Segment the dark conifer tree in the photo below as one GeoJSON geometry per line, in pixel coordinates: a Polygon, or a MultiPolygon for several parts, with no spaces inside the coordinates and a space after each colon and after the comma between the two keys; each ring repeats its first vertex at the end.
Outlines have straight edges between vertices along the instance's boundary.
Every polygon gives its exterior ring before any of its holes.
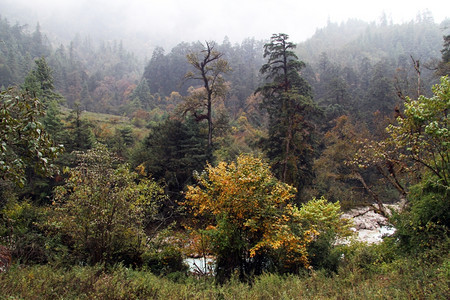
{"type": "Polygon", "coordinates": [[[442,55],[442,59],[438,66],[437,74],[441,76],[450,75],[450,35],[446,35],[445,37],[444,35],[444,41],[443,48],[441,51],[442,55]]]}
{"type": "Polygon", "coordinates": [[[144,77],[139,83],[134,90],[131,96],[132,101],[136,100],[144,109],[153,109],[155,105],[153,96],[152,96],[147,79],[144,77]]]}
{"type": "Polygon", "coordinates": [[[63,97],[58,93],[54,91],[54,83],[53,74],[52,70],[47,63],[45,58],[41,57],[35,61],[35,66],[29,73],[26,78],[23,86],[25,90],[30,93],[34,96],[39,98],[45,105],[52,101],[57,101],[62,100],[63,97]]]}
{"type": "Polygon", "coordinates": [[[197,123],[193,119],[188,119],[184,122],[172,119],[168,119],[165,121],[152,127],[151,132],[136,150],[133,156],[133,165],[136,167],[140,165],[155,179],[164,181],[166,185],[166,192],[172,200],[178,200],[181,196],[181,192],[187,184],[192,184],[193,172],[203,170],[207,157],[205,153],[207,146],[206,136],[201,132],[201,124],[197,123]]]}
{"type": "Polygon", "coordinates": [[[281,180],[296,185],[300,190],[312,177],[312,162],[314,150],[313,139],[315,128],[311,120],[317,109],[312,100],[311,86],[301,77],[299,72],[306,65],[294,54],[295,44],[288,41],[288,34],[273,34],[270,42],[264,46],[264,57],[268,59],[267,63],[263,65],[260,71],[268,82],[256,90],[263,95],[263,107],[267,110],[269,117],[269,135],[267,139],[262,140],[262,145],[273,165],[273,171],[281,180]]]}
{"type": "Polygon", "coordinates": [[[91,127],[88,121],[82,119],[80,105],[76,103],[76,107],[67,118],[69,123],[68,128],[68,132],[65,138],[66,140],[64,144],[67,153],[74,151],[84,151],[92,148],[94,144],[95,140],[94,136],[91,130],[91,127]]]}

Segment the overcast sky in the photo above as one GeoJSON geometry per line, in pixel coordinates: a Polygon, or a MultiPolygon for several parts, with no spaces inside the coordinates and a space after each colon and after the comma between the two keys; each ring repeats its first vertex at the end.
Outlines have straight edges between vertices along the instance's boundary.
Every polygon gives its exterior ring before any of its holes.
{"type": "Polygon", "coordinates": [[[65,34],[67,38],[73,38],[75,32],[96,36],[100,34],[109,39],[123,39],[127,37],[133,40],[145,38],[147,47],[158,45],[169,48],[182,41],[213,40],[221,42],[227,35],[231,42],[240,42],[245,38],[268,39],[272,34],[281,32],[289,34],[293,42],[301,42],[312,36],[317,28],[325,27],[328,21],[340,23],[350,18],[373,22],[379,21],[383,13],[395,23],[412,21],[419,12],[430,11],[438,24],[448,17],[450,9],[450,1],[440,0],[410,0],[406,1],[388,0],[312,0],[306,1],[294,0],[174,0],[0,0],[0,15],[14,22],[28,23],[33,29],[38,19],[44,31],[49,30],[61,36],[65,34]]]}

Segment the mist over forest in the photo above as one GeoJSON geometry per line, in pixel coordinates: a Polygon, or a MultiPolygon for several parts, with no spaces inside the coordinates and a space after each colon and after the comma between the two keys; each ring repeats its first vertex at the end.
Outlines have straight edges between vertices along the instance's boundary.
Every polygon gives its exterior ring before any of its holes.
{"type": "Polygon", "coordinates": [[[103,41],[122,40],[127,48],[139,56],[150,56],[155,47],[159,46],[169,50],[180,42],[192,42],[210,40],[222,42],[225,37],[229,38],[232,44],[241,42],[247,38],[254,38],[258,40],[268,40],[272,33],[287,32],[295,43],[303,42],[315,34],[317,29],[325,27],[329,23],[344,23],[351,19],[364,20],[370,24],[385,22],[396,24],[408,23],[423,14],[441,24],[447,17],[439,2],[432,0],[425,3],[415,1],[406,3],[381,0],[376,3],[367,3],[362,7],[357,1],[347,0],[338,3],[328,2],[318,5],[314,3],[300,4],[290,0],[280,0],[277,5],[280,9],[280,13],[272,13],[273,2],[269,0],[256,2],[252,0],[246,1],[231,0],[227,2],[217,1],[206,5],[203,0],[181,1],[175,0],[157,1],[145,1],[135,0],[125,1],[87,0],[75,1],[69,0],[65,1],[45,0],[30,1],[26,0],[4,0],[0,5],[1,16],[8,18],[12,24],[18,22],[32,30],[39,21],[44,33],[48,35],[52,42],[68,44],[77,35],[103,41]]]}
{"type": "MultiPolygon", "coordinates": [[[[100,112],[123,114],[132,101],[129,93],[145,78],[152,95],[161,100],[145,103],[146,108],[159,107],[166,111],[164,101],[173,91],[185,96],[192,82],[185,82],[184,75],[191,69],[185,57],[188,53],[200,50],[205,41],[215,42],[218,51],[223,52],[233,71],[224,75],[233,87],[225,103],[235,116],[245,105],[246,100],[261,82],[259,70],[263,63],[263,46],[270,36],[260,40],[248,37],[239,42],[232,43],[226,36],[221,41],[203,40],[192,41],[180,40],[165,48],[154,41],[143,40],[136,43],[128,38],[120,39],[122,29],[117,31],[115,38],[100,38],[111,34],[97,32],[95,28],[103,28],[100,21],[96,26],[81,22],[76,25],[79,31],[72,39],[43,27],[39,21],[33,25],[10,22],[6,17],[1,17],[4,29],[10,31],[3,41],[2,53],[3,61],[14,60],[14,65],[3,65],[3,76],[0,83],[5,87],[11,84],[20,84],[33,66],[34,59],[44,56],[52,69],[56,88],[65,97],[69,108],[78,100],[84,109],[100,112]],[[145,48],[151,42],[152,51],[136,54],[136,47],[145,48]],[[89,99],[80,99],[81,92],[89,94],[89,99]],[[82,25],[89,29],[89,34],[83,35],[82,25]],[[20,44],[23,39],[30,39],[28,43],[20,44]]],[[[360,87],[362,79],[369,81],[373,78],[373,68],[383,68],[381,76],[405,85],[407,95],[411,95],[415,89],[411,82],[415,76],[411,59],[422,62],[424,92],[431,93],[430,86],[438,80],[432,73],[441,56],[442,38],[448,31],[448,19],[439,24],[435,23],[430,12],[424,12],[411,21],[396,25],[385,15],[377,22],[370,23],[352,18],[339,24],[330,22],[305,41],[297,44],[295,52],[300,59],[306,63],[303,75],[313,87],[316,102],[328,101],[325,89],[330,84],[319,80],[334,72],[343,86],[349,107],[355,107],[352,101],[369,97],[359,93],[368,91],[360,87]]],[[[388,93],[395,93],[393,85],[388,93]]]]}
{"type": "Polygon", "coordinates": [[[155,2],[49,1],[27,5],[22,1],[3,1],[0,10],[0,290],[12,298],[158,298],[259,299],[266,298],[391,298],[448,299],[449,283],[450,159],[449,154],[450,20],[440,14],[438,23],[429,10],[419,10],[412,19],[398,21],[398,16],[383,12],[373,21],[361,17],[327,22],[315,27],[312,16],[300,21],[291,17],[317,10],[311,5],[304,8],[288,0],[281,1],[286,11],[276,26],[262,19],[272,1],[242,3],[239,12],[233,5],[211,2],[206,15],[200,1],[185,2],[169,1],[165,7],[155,2]],[[230,16],[227,24],[220,18],[218,12],[230,16]]]}

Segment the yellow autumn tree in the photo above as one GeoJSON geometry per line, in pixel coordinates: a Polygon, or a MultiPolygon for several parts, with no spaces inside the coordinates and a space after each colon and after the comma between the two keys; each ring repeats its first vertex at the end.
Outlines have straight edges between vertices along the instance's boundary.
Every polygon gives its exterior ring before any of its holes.
{"type": "MultiPolygon", "coordinates": [[[[244,154],[237,157],[236,162],[220,162],[216,168],[210,165],[200,174],[196,174],[198,184],[194,186],[189,186],[185,196],[186,200],[184,204],[190,208],[193,215],[201,219],[203,226],[199,226],[203,233],[210,237],[211,252],[216,256],[216,274],[220,280],[228,277],[237,270],[241,276],[260,273],[265,270],[284,264],[292,264],[305,267],[309,266],[307,247],[321,232],[314,221],[304,219],[304,212],[291,203],[296,193],[295,188],[276,179],[271,172],[269,166],[263,159],[244,154]],[[283,261],[278,260],[282,257],[283,261]]],[[[318,219],[323,219],[323,215],[314,216],[318,219]]],[[[331,218],[339,218],[339,213],[331,218]]]]}

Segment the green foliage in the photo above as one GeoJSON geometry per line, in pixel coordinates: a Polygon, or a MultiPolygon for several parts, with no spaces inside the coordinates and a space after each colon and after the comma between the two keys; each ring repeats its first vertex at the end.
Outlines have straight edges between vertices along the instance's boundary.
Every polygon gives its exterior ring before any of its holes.
{"type": "Polygon", "coordinates": [[[187,273],[188,268],[184,262],[184,258],[180,250],[173,247],[166,247],[160,252],[147,252],[143,254],[143,262],[144,266],[148,266],[148,270],[155,274],[155,275],[170,276],[175,273],[187,273]]]}
{"type": "Polygon", "coordinates": [[[298,218],[302,224],[302,228],[312,228],[315,232],[316,236],[307,246],[307,251],[311,266],[315,269],[326,269],[332,271],[336,271],[338,266],[340,253],[335,248],[338,239],[348,237],[352,235],[350,228],[351,220],[341,218],[342,213],[340,203],[336,202],[333,203],[322,197],[318,199],[314,198],[301,206],[299,210],[299,214],[298,218]]]}
{"type": "Polygon", "coordinates": [[[0,177],[4,180],[10,181],[20,186],[24,185],[26,180],[25,173],[26,168],[32,168],[37,173],[45,176],[49,176],[54,173],[56,169],[52,162],[62,150],[62,145],[55,145],[44,129],[44,127],[39,119],[43,114],[42,104],[37,98],[33,98],[28,94],[22,92],[15,88],[11,88],[1,92],[0,97],[0,177]]]}
{"type": "Polygon", "coordinates": [[[155,105],[155,100],[151,93],[148,83],[147,79],[143,78],[136,87],[133,91],[131,97],[134,101],[135,98],[143,108],[149,110],[149,109],[153,109],[155,105]]]}
{"type": "Polygon", "coordinates": [[[301,206],[299,211],[300,217],[305,227],[312,227],[321,235],[325,234],[328,238],[332,238],[331,242],[334,243],[336,238],[339,237],[348,236],[350,232],[349,228],[350,224],[348,220],[340,218],[341,214],[341,209],[339,201],[332,203],[323,197],[318,199],[314,198],[301,206]]]}
{"type": "Polygon", "coordinates": [[[8,295],[12,297],[45,299],[64,298],[91,299],[131,299],[154,298],[157,294],[156,290],[158,278],[148,272],[137,273],[124,267],[118,266],[112,269],[108,272],[105,272],[103,266],[99,265],[91,267],[75,267],[64,271],[56,269],[49,265],[37,267],[28,267],[25,272],[20,272],[18,267],[13,272],[2,276],[2,296],[8,295]],[[3,280],[14,279],[20,280],[13,286],[6,287],[3,280]],[[28,287],[23,286],[18,282],[25,283],[28,287]],[[40,291],[34,290],[41,286],[40,291]]]}
{"type": "Polygon", "coordinates": [[[402,213],[394,215],[393,222],[397,230],[394,236],[399,239],[400,246],[402,250],[408,253],[417,253],[433,247],[444,242],[449,239],[450,217],[450,200],[449,189],[439,184],[436,176],[430,175],[425,177],[422,182],[412,187],[409,196],[409,206],[402,213]]]}
{"type": "Polygon", "coordinates": [[[188,266],[184,262],[184,257],[180,249],[175,246],[166,245],[166,246],[156,252],[152,252],[148,251],[143,254],[143,266],[147,267],[153,274],[158,275],[162,275],[167,276],[174,273],[182,273],[186,274],[188,270],[188,266]]]}
{"type": "Polygon", "coordinates": [[[52,71],[44,57],[35,60],[35,66],[30,72],[25,79],[23,87],[27,92],[34,96],[39,98],[43,103],[47,105],[51,101],[61,101],[63,97],[59,94],[54,91],[54,83],[52,71]]]}
{"type": "Polygon", "coordinates": [[[168,119],[150,128],[150,133],[135,150],[132,157],[134,167],[141,166],[147,172],[157,180],[162,180],[165,184],[166,193],[173,202],[165,205],[164,209],[169,210],[170,206],[174,206],[174,201],[181,199],[181,193],[187,184],[193,183],[193,171],[203,169],[205,163],[207,159],[205,151],[207,145],[206,136],[202,131],[202,127],[192,119],[188,119],[183,122],[175,119],[168,119]]]}
{"type": "Polygon", "coordinates": [[[297,45],[296,54],[307,63],[307,68],[301,73],[312,86],[314,93],[314,98],[325,110],[327,121],[345,114],[369,126],[370,129],[375,129],[381,117],[392,116],[395,106],[402,104],[397,95],[413,97],[417,97],[418,87],[426,96],[430,94],[430,86],[436,82],[436,77],[433,68],[428,69],[423,62],[432,60],[439,61],[441,55],[439,51],[442,47],[442,30],[438,29],[446,26],[445,22],[441,24],[435,24],[426,12],[414,20],[400,24],[369,24],[359,20],[348,20],[339,24],[330,22],[325,27],[320,29],[308,40],[297,45]],[[420,60],[420,88],[418,85],[417,74],[411,61],[411,56],[420,60]],[[377,113],[375,119],[373,113],[377,113]]]}
{"type": "Polygon", "coordinates": [[[433,92],[434,96],[429,98],[421,96],[416,100],[406,99],[404,113],[404,117],[397,118],[397,124],[390,125],[387,129],[390,136],[387,141],[395,146],[396,150],[400,152],[400,160],[409,161],[432,172],[439,179],[439,183],[449,188],[450,180],[450,156],[449,152],[450,142],[450,121],[448,117],[450,109],[450,80],[446,77],[441,77],[441,84],[433,86],[433,92]]]}
{"type": "Polygon", "coordinates": [[[316,71],[320,73],[319,79],[315,86],[315,94],[314,96],[317,103],[324,108],[324,114],[327,119],[331,120],[352,111],[354,103],[353,98],[354,95],[349,92],[351,82],[347,79],[353,79],[352,77],[356,75],[352,69],[348,68],[345,69],[340,66],[339,63],[330,61],[326,52],[322,52],[318,62],[318,67],[316,71]]]}
{"type": "Polygon", "coordinates": [[[446,63],[450,62],[450,35],[446,35],[445,37],[444,35],[444,43],[442,51],[441,49],[442,56],[442,60],[445,64],[446,63]]]}
{"type": "Polygon", "coordinates": [[[357,127],[348,116],[342,116],[334,120],[335,126],[323,135],[323,142],[325,147],[320,156],[314,162],[313,169],[315,176],[312,186],[306,191],[314,196],[323,195],[332,202],[339,201],[344,208],[349,208],[369,202],[368,195],[364,192],[364,188],[359,181],[356,173],[359,172],[358,167],[348,163],[353,160],[355,153],[361,146],[358,142],[359,139],[366,138],[369,134],[368,130],[359,125],[357,129],[357,127]]]}
{"type": "Polygon", "coordinates": [[[109,149],[118,156],[128,161],[131,155],[131,152],[136,141],[136,138],[133,132],[132,126],[128,126],[122,127],[115,127],[115,131],[113,136],[104,136],[105,141],[109,149]]]}
{"type": "MultiPolygon", "coordinates": [[[[362,118],[370,118],[370,112],[375,113],[381,113],[382,116],[387,116],[391,114],[397,104],[399,99],[396,96],[392,76],[393,78],[392,70],[385,61],[380,61],[374,65],[369,84],[366,97],[364,102],[359,104],[367,107],[363,110],[369,112],[362,118]]],[[[376,124],[371,127],[375,128],[376,124]]],[[[377,123],[377,120],[372,121],[377,123]]]]}
{"type": "Polygon", "coordinates": [[[183,249],[186,245],[187,241],[182,237],[186,236],[174,230],[176,223],[172,223],[162,229],[158,228],[152,232],[147,240],[147,246],[145,251],[142,255],[143,265],[143,269],[151,271],[152,273],[160,276],[177,277],[187,276],[188,267],[184,260],[184,253],[183,249]]]}
{"type": "MultiPolygon", "coordinates": [[[[185,74],[188,70],[188,65],[186,62],[186,54],[190,51],[186,49],[187,43],[177,45],[171,52],[172,53],[165,55],[165,50],[161,47],[156,47],[153,52],[150,60],[144,69],[143,78],[145,78],[148,83],[150,90],[154,93],[158,93],[163,96],[168,95],[173,91],[178,91],[173,87],[179,86],[179,81],[185,74]]],[[[184,86],[180,89],[180,93],[182,88],[187,88],[184,86]]]]}
{"type": "Polygon", "coordinates": [[[53,221],[49,224],[54,230],[64,233],[67,237],[67,242],[73,249],[73,254],[79,261],[92,264],[103,262],[109,264],[120,262],[130,265],[142,264],[140,258],[145,240],[144,225],[153,220],[158,209],[159,202],[163,198],[161,187],[151,180],[145,179],[138,180],[138,175],[129,171],[126,165],[119,165],[115,158],[102,146],[98,145],[97,147],[84,153],[78,153],[79,165],[70,171],[67,183],[63,186],[57,187],[55,193],[55,215],[53,221]]]}
{"type": "Polygon", "coordinates": [[[442,55],[442,59],[438,66],[437,74],[441,76],[450,76],[450,35],[446,35],[445,37],[444,35],[444,41],[443,48],[441,51],[442,55]]]}
{"type": "Polygon", "coordinates": [[[25,29],[27,26],[18,24],[10,25],[9,21],[6,18],[0,17],[0,39],[2,42],[0,48],[0,86],[6,87],[23,83],[25,77],[31,68],[32,68],[33,62],[32,58],[46,56],[51,52],[50,46],[45,36],[40,31],[39,23],[35,31],[31,32],[25,29]]]}
{"type": "MultiPolygon", "coordinates": [[[[60,184],[62,177],[57,174],[56,176],[50,177],[37,173],[30,169],[27,169],[26,173],[27,179],[27,184],[21,189],[16,191],[19,198],[28,198],[35,204],[50,203],[54,186],[60,184]]],[[[59,105],[56,101],[50,101],[47,105],[45,116],[41,118],[41,123],[51,139],[55,144],[64,145],[66,141],[67,133],[61,120],[61,113],[59,105]]],[[[68,165],[70,161],[65,159],[71,155],[65,151],[54,160],[54,165],[58,170],[62,170],[64,166],[68,165]]],[[[67,150],[66,146],[63,150],[67,150]]]]}
{"type": "Polygon", "coordinates": [[[47,104],[47,108],[42,123],[45,129],[49,134],[55,142],[60,143],[63,141],[64,134],[63,129],[64,131],[64,126],[60,118],[61,113],[59,105],[56,101],[52,101],[47,104]]]}
{"type": "MultiPolygon", "coordinates": [[[[394,87],[403,96],[426,90],[415,86],[417,78],[403,49],[412,49],[414,56],[425,60],[436,57],[436,24],[423,20],[397,25],[369,25],[355,20],[339,26],[331,23],[300,48],[297,53],[309,53],[307,65],[299,61],[294,46],[284,34],[274,35],[264,48],[265,64],[260,53],[262,43],[251,40],[232,46],[227,40],[215,48],[230,61],[207,67],[208,58],[217,57],[210,45],[180,43],[167,55],[157,47],[140,82],[138,61],[115,42],[93,47],[90,39],[75,39],[66,49],[62,44],[52,55],[38,26],[32,35],[24,33],[21,25],[11,26],[0,18],[0,85],[19,83],[26,77],[24,86],[48,106],[45,117],[40,103],[15,89],[2,92],[0,173],[1,243],[10,247],[17,263],[93,263],[142,265],[160,276],[179,271],[186,284],[181,285],[119,266],[109,269],[103,265],[62,270],[50,266],[14,268],[0,275],[1,298],[134,298],[320,298],[444,298],[448,293],[448,204],[448,124],[449,78],[442,78],[431,97],[407,98],[404,112],[388,130],[390,137],[379,142],[354,144],[355,136],[367,135],[362,129],[372,113],[378,111],[370,128],[375,130],[381,116],[391,114],[395,101],[394,87]],[[237,163],[221,163],[216,169],[209,165],[186,195],[197,214],[194,224],[209,251],[216,255],[219,276],[232,276],[230,283],[215,287],[208,279],[200,281],[182,276],[185,270],[178,240],[159,231],[149,241],[143,229],[147,225],[155,225],[157,212],[172,217],[183,189],[191,183],[193,171],[202,169],[211,152],[206,153],[206,129],[191,119],[182,121],[171,119],[150,127],[151,133],[135,151],[133,159],[139,176],[117,161],[103,148],[72,154],[82,163],[68,172],[68,182],[57,190],[54,209],[38,207],[20,198],[24,193],[39,193],[50,188],[36,175],[49,176],[55,168],[51,161],[59,152],[43,129],[58,143],[64,143],[69,151],[91,149],[94,145],[93,133],[124,159],[145,130],[137,132],[123,123],[113,131],[107,126],[95,126],[81,117],[82,109],[126,113],[140,128],[163,119],[180,101],[188,88],[179,81],[185,77],[203,80],[207,75],[207,86],[189,89],[188,107],[198,122],[206,118],[215,125],[215,155],[227,161],[261,142],[277,177],[301,189],[310,183],[315,172],[314,196],[325,194],[327,199],[354,202],[369,195],[355,190],[385,188],[385,184],[374,186],[380,177],[372,175],[375,168],[402,193],[409,193],[409,207],[393,219],[397,227],[397,235],[378,246],[352,245],[334,247],[338,237],[348,235],[348,223],[340,218],[339,203],[329,203],[322,197],[297,208],[292,203],[294,189],[275,180],[266,163],[240,156],[237,163]],[[326,136],[324,154],[312,164],[316,151],[314,115],[318,112],[311,99],[313,89],[318,103],[324,106],[326,120],[321,120],[324,130],[330,129],[328,120],[347,113],[360,122],[356,128],[342,117],[326,136]],[[56,103],[49,99],[58,99],[54,86],[66,96],[70,106],[76,106],[64,132],[56,103]],[[254,278],[252,287],[232,279],[264,272],[310,273],[311,277],[283,276],[267,274],[254,278]],[[367,161],[359,161],[364,168],[371,162],[373,168],[362,171],[344,161],[350,160],[357,148],[366,148],[367,161]],[[220,85],[211,100],[223,99],[223,105],[213,106],[214,113],[208,108],[208,84],[216,80],[220,85]],[[258,83],[257,69],[259,65],[268,82],[259,89],[262,93],[249,97],[258,83]],[[262,96],[264,109],[269,113],[268,138],[264,139],[266,127],[265,116],[254,112],[262,96]],[[165,182],[170,200],[162,196],[161,188],[152,181],[140,178],[148,175],[165,182]],[[406,170],[413,170],[420,184],[408,187],[414,181],[397,176],[406,170]],[[12,182],[22,187],[27,177],[33,182],[17,192],[12,191],[12,182]],[[236,72],[221,75],[230,65],[236,72]],[[231,82],[232,89],[225,95],[226,82],[231,82]],[[402,257],[406,254],[419,253],[418,257],[402,257]],[[189,66],[201,73],[187,73],[189,66]],[[313,266],[311,271],[302,271],[303,266],[313,266]]],[[[421,69],[422,86],[429,86],[431,70],[421,69]]],[[[443,64],[448,62],[447,35],[442,53],[443,64]]],[[[60,161],[70,165],[69,155],[60,161]]],[[[299,193],[303,199],[313,198],[299,193]]]]}
{"type": "MultiPolygon", "coordinates": [[[[429,173],[433,175],[427,179],[436,179],[435,185],[441,185],[444,190],[449,188],[450,164],[449,149],[450,141],[448,113],[450,106],[450,86],[448,78],[442,76],[440,84],[433,87],[434,96],[429,98],[422,95],[415,101],[406,96],[405,106],[403,114],[399,112],[395,122],[386,127],[387,136],[379,141],[371,141],[367,138],[360,140],[362,146],[358,149],[352,163],[362,169],[371,167],[375,167],[380,174],[389,182],[391,186],[397,189],[403,199],[407,197],[410,185],[419,182],[429,173]],[[410,176],[404,182],[405,173],[410,176]]],[[[382,210],[381,199],[371,192],[369,188],[365,188],[376,198],[380,210],[382,210]]]]}
{"type": "Polygon", "coordinates": [[[65,146],[68,153],[75,151],[82,151],[87,150],[92,148],[95,142],[95,138],[92,132],[92,124],[86,119],[82,117],[82,112],[80,106],[77,104],[75,109],[68,115],[67,119],[68,123],[67,128],[67,133],[64,137],[65,141],[65,146]]]}
{"type": "MultiPolygon", "coordinates": [[[[189,86],[181,80],[191,67],[186,61],[186,53],[202,51],[200,43],[181,42],[166,53],[161,47],[156,48],[150,60],[146,66],[139,57],[130,52],[118,41],[95,41],[88,37],[78,36],[68,43],[60,45],[45,36],[37,26],[35,32],[29,32],[26,25],[16,24],[3,18],[0,22],[0,40],[4,41],[0,48],[0,86],[8,86],[12,84],[22,84],[25,78],[34,65],[34,59],[44,57],[53,71],[55,89],[65,97],[71,108],[76,101],[80,101],[82,108],[91,111],[98,111],[121,114],[136,97],[131,97],[142,74],[147,81],[156,103],[162,106],[159,100],[169,96],[174,90],[185,96],[189,86]],[[49,42],[57,46],[52,49],[49,42]]],[[[371,76],[374,72],[374,65],[381,60],[386,61],[390,74],[386,79],[402,74],[400,80],[405,83],[402,88],[405,95],[412,95],[411,91],[418,91],[415,86],[416,78],[410,62],[410,54],[424,62],[440,59],[444,24],[436,24],[430,20],[428,15],[402,24],[393,24],[383,25],[355,20],[349,20],[340,24],[329,22],[325,28],[319,29],[309,40],[299,44],[295,52],[309,65],[301,72],[315,90],[315,99],[328,101],[338,112],[350,108],[355,113],[365,113],[368,108],[366,104],[377,103],[376,99],[368,92],[367,83],[371,83],[371,76]],[[322,72],[318,67],[322,53],[326,53],[333,68],[322,72]],[[352,104],[337,105],[335,96],[344,101],[350,101],[352,104]],[[344,97],[339,96],[340,91],[344,91],[344,97]],[[393,70],[398,70],[395,75],[393,70]]],[[[250,38],[232,45],[225,39],[222,44],[217,44],[217,50],[225,54],[234,72],[225,76],[233,88],[226,100],[226,106],[233,118],[242,110],[246,109],[245,100],[260,83],[257,73],[261,65],[265,63],[262,56],[263,41],[250,38]]],[[[421,76],[424,88],[434,81],[432,71],[422,68],[421,76]]]]}
{"type": "Polygon", "coordinates": [[[56,241],[46,235],[46,231],[43,225],[48,218],[48,214],[45,208],[39,207],[26,200],[19,201],[17,198],[11,197],[6,204],[0,211],[0,243],[8,247],[11,251],[14,262],[24,264],[42,264],[55,260],[56,253],[50,246],[56,241]]]}
{"type": "Polygon", "coordinates": [[[395,240],[389,237],[384,239],[382,243],[378,244],[368,244],[364,242],[351,241],[351,243],[345,245],[341,245],[334,250],[340,255],[340,259],[337,272],[344,274],[352,273],[356,271],[362,275],[360,276],[374,275],[382,273],[381,268],[397,260],[402,258],[402,254],[397,245],[395,240]]]}
{"type": "MultiPolygon", "coordinates": [[[[233,72],[224,74],[224,78],[233,88],[229,90],[225,102],[227,108],[233,117],[241,110],[246,109],[245,101],[254,91],[258,84],[259,79],[257,75],[259,68],[263,64],[262,51],[262,46],[264,42],[250,38],[245,40],[240,44],[237,43],[232,45],[225,39],[222,44],[216,43],[216,50],[224,54],[233,72]]],[[[191,53],[199,53],[204,48],[199,42],[193,43],[181,42],[167,53],[160,47],[156,47],[148,64],[146,65],[143,76],[148,82],[151,91],[163,98],[168,96],[174,91],[185,97],[191,82],[187,81],[180,82],[187,72],[192,71],[192,67],[186,61],[186,54],[191,53]]]]}
{"type": "Polygon", "coordinates": [[[262,66],[260,71],[262,74],[266,74],[266,79],[271,79],[276,83],[285,83],[289,86],[281,86],[277,88],[286,90],[295,87],[294,79],[298,77],[298,73],[305,65],[303,62],[299,61],[297,55],[292,51],[295,49],[296,45],[291,42],[286,42],[290,37],[286,34],[274,34],[271,38],[271,42],[264,45],[264,58],[268,57],[268,62],[262,66]]]}

